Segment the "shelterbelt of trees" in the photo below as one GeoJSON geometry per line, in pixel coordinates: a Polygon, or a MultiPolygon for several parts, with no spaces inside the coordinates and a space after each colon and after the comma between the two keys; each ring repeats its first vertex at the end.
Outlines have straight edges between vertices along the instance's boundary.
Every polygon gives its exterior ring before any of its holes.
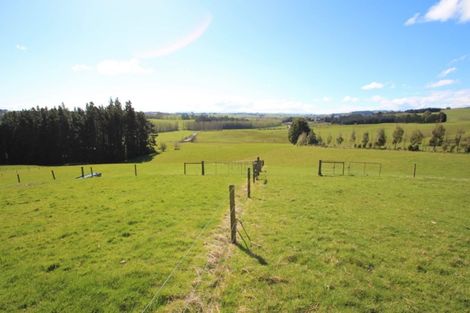
{"type": "Polygon", "coordinates": [[[155,140],[154,127],[146,118],[143,112],[135,112],[130,101],[126,102],[124,108],[118,99],[111,100],[107,106],[95,106],[93,102],[87,103],[85,109],[75,108],[72,112],[62,105],[57,108],[33,108],[29,110],[7,112],[0,118],[0,164],[42,164],[87,163],[99,163],[120,162],[154,152],[155,140]]]}

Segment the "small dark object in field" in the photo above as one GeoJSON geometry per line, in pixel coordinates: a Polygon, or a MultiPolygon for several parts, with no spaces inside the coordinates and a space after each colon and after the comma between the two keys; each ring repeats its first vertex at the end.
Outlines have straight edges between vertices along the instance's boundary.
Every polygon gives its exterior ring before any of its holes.
{"type": "Polygon", "coordinates": [[[52,264],[48,266],[46,270],[48,272],[50,272],[56,270],[58,268],[59,268],[60,265],[58,264],[52,264]]]}
{"type": "Polygon", "coordinates": [[[266,184],[267,184],[268,180],[266,179],[265,178],[263,183],[266,184]]]}
{"type": "Polygon", "coordinates": [[[128,232],[123,232],[122,235],[124,237],[129,237],[130,235],[130,233],[128,232]]]}

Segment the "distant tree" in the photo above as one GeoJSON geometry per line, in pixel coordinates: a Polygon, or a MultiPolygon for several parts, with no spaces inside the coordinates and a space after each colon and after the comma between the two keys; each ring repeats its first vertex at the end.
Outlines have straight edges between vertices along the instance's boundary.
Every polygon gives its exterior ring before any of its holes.
{"type": "Polygon", "coordinates": [[[356,134],[355,130],[353,130],[350,137],[350,142],[351,144],[355,144],[356,142],[356,134]]]}
{"type": "Polygon", "coordinates": [[[297,144],[299,146],[303,145],[307,145],[307,138],[308,134],[306,132],[302,132],[298,137],[296,145],[297,144]]]}
{"type": "Polygon", "coordinates": [[[364,134],[363,132],[362,141],[362,145],[364,148],[368,146],[367,145],[369,141],[369,132],[365,132],[364,134]]]}
{"type": "Polygon", "coordinates": [[[441,125],[436,125],[436,126],[432,131],[432,136],[429,142],[429,143],[433,148],[434,152],[436,150],[436,146],[441,146],[444,140],[445,132],[446,132],[445,128],[441,125]]]}
{"type": "Polygon", "coordinates": [[[331,134],[330,133],[327,137],[327,144],[330,145],[332,141],[332,139],[333,139],[331,134]]]}
{"type": "Polygon", "coordinates": [[[314,133],[312,129],[308,134],[307,137],[307,144],[310,145],[316,145],[318,144],[318,140],[315,133],[314,133]]]}
{"type": "Polygon", "coordinates": [[[394,148],[396,149],[397,148],[397,144],[400,144],[403,140],[404,133],[404,129],[402,127],[398,126],[397,126],[394,131],[392,136],[393,136],[392,144],[394,144],[394,148]]]}
{"type": "Polygon", "coordinates": [[[160,145],[160,149],[163,153],[164,152],[167,150],[167,146],[166,143],[161,143],[160,145]]]}
{"type": "Polygon", "coordinates": [[[339,135],[336,139],[337,144],[340,145],[341,145],[344,140],[344,137],[343,139],[342,134],[339,134],[339,135]]]}
{"type": "Polygon", "coordinates": [[[420,130],[414,130],[411,135],[410,138],[410,143],[409,150],[416,151],[420,150],[419,149],[419,145],[421,144],[424,137],[424,136],[420,130]]]}
{"type": "Polygon", "coordinates": [[[377,133],[377,137],[375,142],[376,146],[381,147],[383,147],[386,143],[386,138],[385,131],[382,127],[381,129],[379,129],[377,133]]]}
{"type": "Polygon", "coordinates": [[[297,144],[298,139],[301,134],[304,133],[308,134],[310,132],[310,128],[306,119],[302,118],[295,118],[292,123],[289,129],[288,133],[288,137],[289,141],[293,144],[297,144]]]}

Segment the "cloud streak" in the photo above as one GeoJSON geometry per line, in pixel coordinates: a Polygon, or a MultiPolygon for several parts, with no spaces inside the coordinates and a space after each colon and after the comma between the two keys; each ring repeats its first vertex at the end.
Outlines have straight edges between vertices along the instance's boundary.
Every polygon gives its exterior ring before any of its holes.
{"type": "Polygon", "coordinates": [[[93,70],[95,68],[97,72],[102,75],[111,76],[129,74],[139,75],[152,73],[153,69],[142,66],[141,61],[143,59],[151,59],[166,56],[174,53],[188,46],[197,40],[206,32],[212,21],[212,16],[208,15],[198,26],[185,36],[174,42],[166,46],[153,50],[148,51],[141,53],[134,57],[127,60],[106,59],[101,61],[94,67],[83,64],[77,64],[72,66],[72,71],[77,72],[81,72],[93,70]]]}
{"type": "Polygon", "coordinates": [[[432,83],[431,83],[427,85],[427,88],[438,88],[440,87],[452,85],[452,84],[456,83],[456,80],[448,79],[443,79],[436,82],[432,83]]]}
{"type": "Polygon", "coordinates": [[[16,49],[20,50],[21,51],[27,51],[27,47],[24,45],[20,44],[16,44],[16,49]]]}
{"type": "Polygon", "coordinates": [[[366,91],[371,90],[382,89],[384,86],[384,84],[379,82],[372,82],[370,83],[365,85],[361,87],[361,89],[366,91]]]}
{"type": "Polygon", "coordinates": [[[379,105],[383,108],[390,109],[400,109],[404,107],[420,108],[429,107],[466,107],[470,101],[470,89],[463,89],[455,91],[449,90],[437,91],[433,91],[426,95],[420,96],[415,96],[396,98],[389,99],[381,96],[375,96],[370,99],[370,101],[379,105]]]}
{"type": "Polygon", "coordinates": [[[212,16],[208,15],[197,27],[188,34],[182,38],[170,44],[160,48],[153,50],[148,51],[138,54],[138,58],[156,58],[166,56],[174,53],[188,46],[200,38],[206,31],[209,27],[212,21],[212,16]]]}
{"type": "Polygon", "coordinates": [[[438,76],[443,78],[456,71],[458,69],[455,67],[452,67],[448,68],[442,71],[438,76]]]}

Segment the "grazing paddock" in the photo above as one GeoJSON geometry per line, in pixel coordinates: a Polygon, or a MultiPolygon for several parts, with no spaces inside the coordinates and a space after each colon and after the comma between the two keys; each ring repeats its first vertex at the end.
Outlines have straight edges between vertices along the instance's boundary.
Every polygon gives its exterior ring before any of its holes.
{"type": "MultiPolygon", "coordinates": [[[[447,312],[468,311],[470,216],[470,206],[466,200],[470,184],[470,157],[463,154],[297,147],[275,140],[266,140],[266,134],[279,130],[200,132],[196,143],[182,144],[180,150],[170,149],[147,162],[137,163],[137,177],[134,171],[134,163],[85,165],[85,173],[102,172],[102,178],[79,179],[81,166],[46,167],[36,166],[0,166],[0,311],[57,312],[120,312],[141,311],[149,304],[146,311],[208,310],[218,308],[222,311],[323,312],[339,311],[398,312],[447,312]],[[183,175],[183,162],[251,162],[259,155],[266,162],[259,180],[251,186],[251,199],[246,199],[246,174],[234,170],[216,175],[183,175]],[[381,175],[319,177],[317,165],[320,159],[345,161],[346,167],[351,161],[382,163],[381,175]],[[236,246],[228,244],[229,232],[224,228],[228,215],[228,187],[235,183],[238,215],[251,239],[236,246]],[[222,238],[223,247],[212,244],[214,239],[222,238]],[[416,178],[412,178],[413,165],[417,163],[416,178]]],[[[158,139],[169,144],[189,132],[162,133],[158,139]]]]}

